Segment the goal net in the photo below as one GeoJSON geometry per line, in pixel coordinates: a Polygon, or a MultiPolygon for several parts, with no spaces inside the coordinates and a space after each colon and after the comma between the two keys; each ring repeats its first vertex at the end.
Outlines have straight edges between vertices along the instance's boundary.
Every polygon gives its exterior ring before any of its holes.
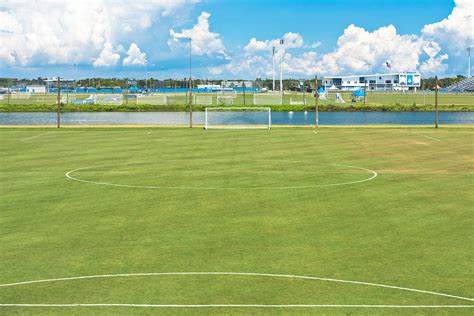
{"type": "Polygon", "coordinates": [[[321,92],[319,95],[319,100],[327,100],[328,96],[327,92],[321,92]]]}
{"type": "Polygon", "coordinates": [[[217,96],[217,105],[233,105],[234,98],[231,96],[217,96]]]}
{"type": "Polygon", "coordinates": [[[290,105],[305,105],[305,100],[301,100],[298,98],[290,98],[290,105]]]}
{"type": "Polygon", "coordinates": [[[13,99],[30,99],[31,97],[31,93],[25,92],[20,92],[16,93],[12,93],[10,98],[13,99]]]}
{"type": "Polygon", "coordinates": [[[345,103],[345,101],[340,93],[336,93],[336,100],[335,98],[336,103],[345,103]]]}
{"type": "Polygon", "coordinates": [[[199,105],[212,105],[213,103],[213,101],[212,96],[204,95],[194,95],[194,104],[199,105]]]}
{"type": "Polygon", "coordinates": [[[94,104],[107,105],[122,105],[123,103],[123,95],[121,94],[98,94],[94,95],[94,104]]]}
{"type": "Polygon", "coordinates": [[[271,108],[267,107],[209,107],[205,109],[205,129],[271,129],[271,108]]]}
{"type": "Polygon", "coordinates": [[[163,94],[159,94],[143,95],[139,94],[136,99],[137,103],[137,105],[167,105],[167,96],[163,94]]]}
{"type": "Polygon", "coordinates": [[[253,103],[255,105],[281,105],[282,103],[282,95],[280,94],[254,94],[253,103]]]}
{"type": "Polygon", "coordinates": [[[216,93],[218,94],[216,95],[221,96],[226,96],[234,98],[237,98],[237,91],[233,90],[222,90],[216,93]]]}
{"type": "MultiPolygon", "coordinates": [[[[64,95],[64,93],[61,97],[61,103],[64,104],[71,104],[76,100],[75,95],[64,95]]],[[[37,99],[37,103],[45,102],[44,101],[44,97],[38,97],[37,99]]]]}

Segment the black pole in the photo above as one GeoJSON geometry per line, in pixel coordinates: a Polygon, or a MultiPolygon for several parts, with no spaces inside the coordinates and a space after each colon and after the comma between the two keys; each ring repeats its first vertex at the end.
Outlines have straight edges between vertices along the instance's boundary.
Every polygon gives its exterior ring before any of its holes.
{"type": "Polygon", "coordinates": [[[438,78],[439,77],[435,76],[435,128],[438,128],[438,120],[439,116],[438,109],[438,78]]]}
{"type": "Polygon", "coordinates": [[[364,106],[366,103],[366,93],[367,83],[365,77],[364,79],[364,106]]]}
{"type": "Polygon", "coordinates": [[[61,105],[60,89],[60,78],[58,75],[57,82],[57,128],[60,128],[60,109],[61,105]]]}
{"type": "Polygon", "coordinates": [[[192,116],[192,72],[192,40],[193,39],[189,38],[190,49],[189,62],[189,70],[190,74],[189,79],[189,127],[191,128],[193,127],[192,116]]]}
{"type": "Polygon", "coordinates": [[[318,101],[319,97],[318,92],[318,87],[317,76],[315,76],[315,94],[314,92],[315,100],[315,127],[318,128],[319,126],[319,114],[318,101]]]}
{"type": "Polygon", "coordinates": [[[302,90],[303,88],[303,101],[304,105],[306,105],[305,90],[306,90],[305,87],[305,83],[303,80],[302,90]]]}
{"type": "Polygon", "coordinates": [[[245,94],[245,81],[242,82],[243,92],[243,100],[244,106],[246,105],[245,94]]]}

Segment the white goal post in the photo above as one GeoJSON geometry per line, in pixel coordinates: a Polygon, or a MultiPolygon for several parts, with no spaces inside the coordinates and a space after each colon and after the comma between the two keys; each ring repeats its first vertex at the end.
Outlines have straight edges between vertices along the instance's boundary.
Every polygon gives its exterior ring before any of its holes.
{"type": "Polygon", "coordinates": [[[94,98],[94,104],[109,105],[122,105],[123,103],[123,95],[121,94],[95,94],[93,98],[94,98]]]}
{"type": "Polygon", "coordinates": [[[234,98],[231,96],[222,96],[218,95],[217,98],[216,103],[217,101],[217,105],[233,105],[234,98]]]}
{"type": "Polygon", "coordinates": [[[253,95],[253,104],[256,105],[281,105],[282,103],[282,95],[280,94],[271,94],[263,93],[259,94],[257,93],[253,95]]]}
{"type": "Polygon", "coordinates": [[[340,93],[336,93],[336,97],[335,99],[336,103],[346,103],[341,94],[340,93]]]}
{"type": "Polygon", "coordinates": [[[137,105],[143,104],[150,105],[166,105],[168,104],[167,95],[163,94],[153,94],[147,95],[141,94],[137,94],[136,97],[137,105]]]}
{"type": "Polygon", "coordinates": [[[271,129],[271,108],[267,107],[205,107],[205,124],[204,128],[206,129],[271,129]]]}
{"type": "Polygon", "coordinates": [[[220,90],[222,91],[218,91],[217,94],[219,96],[228,96],[233,98],[237,98],[237,91],[233,90],[220,90]]]}
{"type": "Polygon", "coordinates": [[[211,95],[196,95],[195,93],[194,98],[194,104],[199,105],[212,105],[213,103],[213,99],[211,95]]]}

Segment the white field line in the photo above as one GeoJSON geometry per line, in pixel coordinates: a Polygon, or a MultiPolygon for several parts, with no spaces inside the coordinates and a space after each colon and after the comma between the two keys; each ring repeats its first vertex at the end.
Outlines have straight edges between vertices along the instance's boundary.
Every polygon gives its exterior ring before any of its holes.
{"type": "Polygon", "coordinates": [[[372,305],[328,304],[133,304],[117,303],[113,304],[99,303],[74,303],[72,304],[0,304],[0,307],[131,307],[154,308],[233,308],[394,308],[398,309],[407,308],[474,308],[474,305],[372,305]]]}
{"type": "MultiPolygon", "coordinates": [[[[261,187],[204,187],[182,186],[149,186],[133,185],[109,183],[107,182],[91,181],[78,178],[71,175],[75,172],[100,167],[123,165],[128,165],[126,164],[110,164],[84,167],[71,170],[65,173],[65,176],[69,179],[85,183],[118,187],[152,189],[173,189],[196,190],[269,190],[292,189],[301,189],[310,188],[327,187],[349,185],[361,183],[372,180],[378,176],[377,172],[369,169],[360,167],[338,164],[321,164],[326,165],[338,166],[366,171],[372,174],[371,177],[365,179],[353,181],[337,183],[316,185],[299,186],[261,187]]],[[[261,160],[265,161],[295,162],[296,161],[276,160],[261,160]]],[[[139,163],[128,163],[129,164],[138,164],[151,163],[149,162],[143,162],[139,163]]],[[[215,159],[201,159],[204,160],[217,160],[215,159]]]]}
{"type": "Polygon", "coordinates": [[[50,134],[55,133],[53,132],[49,132],[45,133],[37,135],[23,139],[20,140],[22,141],[30,140],[32,139],[44,136],[50,134]]]}
{"type": "Polygon", "coordinates": [[[148,134],[146,135],[149,135],[153,132],[150,131],[146,133],[148,134]]]}
{"type": "Polygon", "coordinates": [[[317,134],[317,132],[313,130],[313,133],[316,134],[317,134]]]}
{"type": "Polygon", "coordinates": [[[4,284],[0,284],[0,287],[8,287],[31,284],[55,282],[76,280],[109,278],[128,277],[158,276],[195,275],[206,275],[229,276],[250,276],[274,278],[283,278],[294,279],[311,280],[332,282],[350,284],[369,286],[375,287],[392,289],[404,291],[414,292],[432,295],[452,298],[469,301],[474,301],[474,298],[463,297],[461,296],[437,292],[404,287],[359,281],[347,280],[330,278],[281,274],[259,273],[239,272],[157,272],[153,273],[144,273],[122,274],[110,274],[85,276],[69,277],[49,279],[26,281],[4,284]]]}
{"type": "Polygon", "coordinates": [[[413,132],[413,133],[424,137],[432,140],[438,141],[440,142],[441,140],[434,137],[430,136],[417,132],[413,132]]]}

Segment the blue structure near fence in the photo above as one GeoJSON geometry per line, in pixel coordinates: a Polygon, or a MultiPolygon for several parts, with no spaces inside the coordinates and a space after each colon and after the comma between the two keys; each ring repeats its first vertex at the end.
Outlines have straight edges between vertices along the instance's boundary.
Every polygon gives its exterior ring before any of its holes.
{"type": "MultiPolygon", "coordinates": [[[[70,89],[62,88],[60,93],[84,93],[105,94],[103,93],[120,94],[125,93],[127,90],[130,94],[143,93],[185,93],[190,90],[187,88],[164,88],[148,89],[148,90],[139,88],[131,87],[127,89],[117,88],[84,88],[80,88],[70,89]]],[[[224,93],[229,92],[235,91],[239,93],[243,93],[244,91],[250,93],[259,92],[262,90],[259,88],[243,88],[239,88],[227,89],[219,89],[197,88],[193,88],[192,91],[194,93],[210,93],[223,91],[224,93]]],[[[13,91],[26,92],[26,88],[22,88],[18,89],[15,87],[9,87],[13,91]]],[[[57,93],[57,88],[50,88],[48,93],[57,93]]]]}

